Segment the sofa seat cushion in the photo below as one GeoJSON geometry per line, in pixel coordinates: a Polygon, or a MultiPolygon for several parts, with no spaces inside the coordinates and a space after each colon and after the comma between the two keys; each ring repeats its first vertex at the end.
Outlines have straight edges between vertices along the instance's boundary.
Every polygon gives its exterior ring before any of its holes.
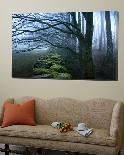
{"type": "Polygon", "coordinates": [[[4,128],[0,128],[0,136],[18,137],[32,138],[37,139],[49,140],[60,141],[77,143],[90,144],[94,144],[108,146],[114,146],[116,145],[116,141],[115,138],[110,137],[107,130],[101,129],[93,129],[94,131],[89,137],[85,137],[80,135],[75,131],[70,131],[66,133],[60,133],[60,131],[59,130],[47,125],[28,126],[26,125],[14,125],[4,128]]]}

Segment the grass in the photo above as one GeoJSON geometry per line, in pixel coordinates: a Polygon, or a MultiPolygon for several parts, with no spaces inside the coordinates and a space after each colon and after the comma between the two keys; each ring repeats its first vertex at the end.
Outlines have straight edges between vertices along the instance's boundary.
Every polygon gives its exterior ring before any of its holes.
{"type": "Polygon", "coordinates": [[[26,78],[32,78],[33,66],[37,59],[45,53],[47,52],[43,51],[39,52],[35,51],[36,52],[28,52],[18,53],[14,53],[12,57],[12,75],[13,77],[26,78]]]}

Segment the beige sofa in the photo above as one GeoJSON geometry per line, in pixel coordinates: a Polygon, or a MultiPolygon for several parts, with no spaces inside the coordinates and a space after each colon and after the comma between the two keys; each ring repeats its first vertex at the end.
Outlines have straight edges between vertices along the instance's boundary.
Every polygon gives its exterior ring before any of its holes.
{"type": "MultiPolygon", "coordinates": [[[[122,143],[122,121],[123,107],[122,103],[116,101],[105,99],[94,99],[86,101],[80,101],[75,99],[63,98],[57,98],[46,100],[38,98],[35,98],[36,102],[36,120],[37,126],[15,125],[4,128],[0,128],[0,143],[8,144],[23,145],[27,147],[42,148],[54,150],[60,150],[65,151],[85,153],[101,155],[117,155],[120,150],[122,143]],[[51,123],[56,121],[65,122],[69,122],[73,124],[73,126],[77,126],[78,122],[86,122],[87,126],[93,128],[93,133],[88,137],[84,137],[80,135],[75,131],[71,131],[66,133],[60,133],[58,129],[51,127],[51,123]]],[[[29,99],[31,97],[25,97],[13,100],[14,103],[20,103],[29,99]]],[[[1,118],[2,116],[2,110],[1,112],[1,118]]]]}

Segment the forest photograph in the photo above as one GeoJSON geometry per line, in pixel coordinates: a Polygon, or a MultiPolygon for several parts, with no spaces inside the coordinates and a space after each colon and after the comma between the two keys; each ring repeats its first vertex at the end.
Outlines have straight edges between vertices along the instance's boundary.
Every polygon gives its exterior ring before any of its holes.
{"type": "Polygon", "coordinates": [[[46,79],[69,80],[86,80],[109,81],[118,81],[118,46],[119,12],[115,11],[98,11],[96,12],[68,12],[38,13],[24,13],[12,14],[12,77],[15,78],[38,79],[46,79]]]}

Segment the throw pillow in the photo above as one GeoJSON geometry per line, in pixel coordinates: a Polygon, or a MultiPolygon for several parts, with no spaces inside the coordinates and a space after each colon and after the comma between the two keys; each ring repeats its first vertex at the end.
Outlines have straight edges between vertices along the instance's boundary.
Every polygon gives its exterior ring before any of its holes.
{"type": "MultiPolygon", "coordinates": [[[[0,104],[0,127],[2,125],[3,117],[3,104],[0,104]]],[[[14,99],[12,98],[10,98],[4,101],[6,102],[3,103],[10,102],[12,104],[14,104],[14,99]]]]}
{"type": "Polygon", "coordinates": [[[5,127],[13,125],[35,125],[35,118],[34,120],[35,114],[35,100],[33,99],[31,100],[30,100],[24,103],[20,104],[12,104],[8,102],[7,101],[4,105],[4,113],[2,125],[1,127],[5,127]]]}

